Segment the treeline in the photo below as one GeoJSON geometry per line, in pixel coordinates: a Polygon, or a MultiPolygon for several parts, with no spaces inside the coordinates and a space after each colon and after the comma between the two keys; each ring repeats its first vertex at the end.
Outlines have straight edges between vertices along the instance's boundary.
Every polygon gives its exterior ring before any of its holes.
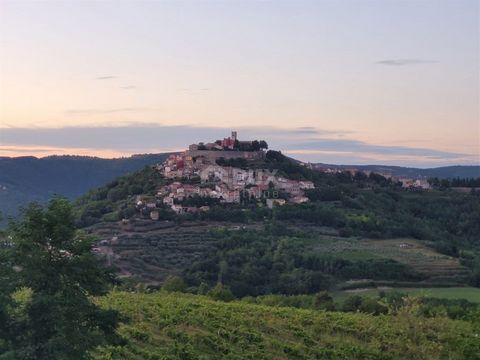
{"type": "Polygon", "coordinates": [[[339,229],[344,236],[362,236],[374,238],[409,237],[434,241],[438,250],[449,255],[458,256],[462,248],[479,248],[480,218],[480,195],[458,194],[400,193],[386,189],[371,191],[352,191],[352,188],[337,186],[328,187],[322,195],[322,189],[317,190],[323,200],[301,205],[288,205],[275,209],[273,215],[276,219],[284,221],[300,220],[324,226],[329,226],[339,229]]]}
{"type": "Polygon", "coordinates": [[[250,142],[248,141],[242,141],[236,140],[233,145],[234,149],[241,151],[259,151],[264,149],[268,149],[268,145],[266,141],[264,140],[254,140],[250,142]]]}
{"type": "Polygon", "coordinates": [[[277,295],[273,294],[254,297],[249,296],[241,299],[245,302],[269,306],[284,307],[288,307],[359,313],[364,313],[374,315],[380,315],[384,314],[397,315],[403,311],[406,306],[410,307],[414,306],[419,316],[431,318],[442,316],[446,316],[451,319],[455,320],[474,321],[480,320],[480,304],[471,302],[464,299],[449,299],[421,296],[412,297],[405,293],[394,291],[380,291],[378,296],[369,296],[354,294],[347,297],[343,300],[337,302],[327,291],[323,291],[312,295],[277,295]]]}
{"type": "Polygon", "coordinates": [[[436,188],[445,189],[458,187],[473,188],[480,188],[480,177],[476,178],[463,178],[443,179],[435,178],[429,179],[429,183],[436,188]]]}

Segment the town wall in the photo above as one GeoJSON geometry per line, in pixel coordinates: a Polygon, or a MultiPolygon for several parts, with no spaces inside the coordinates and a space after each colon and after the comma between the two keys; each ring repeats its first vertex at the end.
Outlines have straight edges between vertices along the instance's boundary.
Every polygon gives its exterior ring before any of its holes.
{"type": "Polygon", "coordinates": [[[242,158],[249,160],[259,160],[264,159],[265,155],[265,151],[238,151],[234,150],[230,151],[214,150],[188,150],[185,154],[193,157],[197,157],[202,156],[212,161],[221,158],[229,159],[242,158]]]}

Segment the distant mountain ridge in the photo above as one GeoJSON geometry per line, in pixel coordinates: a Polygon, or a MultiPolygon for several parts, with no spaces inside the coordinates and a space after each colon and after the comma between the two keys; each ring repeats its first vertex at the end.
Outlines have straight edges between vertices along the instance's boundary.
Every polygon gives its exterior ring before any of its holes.
{"type": "Polygon", "coordinates": [[[6,217],[16,214],[19,207],[34,201],[43,203],[56,194],[62,195],[68,198],[73,199],[122,175],[141,169],[145,166],[163,162],[169,154],[150,154],[134,155],[130,157],[111,159],[83,156],[51,156],[42,158],[30,157],[0,157],[0,212],[6,217]]]}
{"type": "Polygon", "coordinates": [[[440,179],[465,178],[480,178],[480,166],[476,165],[466,166],[468,165],[458,165],[424,169],[420,168],[407,167],[383,165],[334,165],[330,164],[316,163],[315,165],[327,168],[346,169],[351,169],[353,168],[364,171],[370,171],[380,173],[392,173],[390,174],[397,177],[420,178],[432,178],[436,177],[440,179]]]}

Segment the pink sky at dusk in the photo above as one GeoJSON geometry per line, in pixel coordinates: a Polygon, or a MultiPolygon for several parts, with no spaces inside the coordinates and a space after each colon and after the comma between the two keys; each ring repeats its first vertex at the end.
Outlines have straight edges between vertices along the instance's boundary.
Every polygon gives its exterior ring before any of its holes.
{"type": "Polygon", "coordinates": [[[479,6],[476,0],[445,1],[331,1],[240,2],[189,2],[185,1],[157,2],[128,1],[122,2],[54,2],[0,1],[0,156],[75,154],[111,157],[150,152],[175,151],[186,147],[200,130],[197,141],[211,141],[225,129],[244,129],[245,136],[255,136],[255,130],[281,150],[308,161],[354,163],[359,162],[427,166],[480,163],[479,76],[479,6]],[[131,129],[131,137],[125,136],[121,142],[106,142],[105,137],[118,136],[118,128],[131,129]],[[190,132],[187,138],[179,131],[171,131],[171,127],[185,127],[190,132]],[[145,127],[157,135],[153,140],[143,131],[145,127]],[[68,134],[69,143],[58,140],[68,134]],[[209,138],[208,129],[218,129],[209,138]]]}

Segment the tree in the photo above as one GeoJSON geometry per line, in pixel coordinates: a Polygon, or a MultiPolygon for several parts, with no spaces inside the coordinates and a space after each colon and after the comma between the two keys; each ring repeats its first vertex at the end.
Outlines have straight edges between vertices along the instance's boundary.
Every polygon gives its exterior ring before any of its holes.
{"type": "Polygon", "coordinates": [[[282,162],[286,160],[286,158],[280,151],[268,150],[266,154],[266,160],[273,162],[282,162]]]}
{"type": "Polygon", "coordinates": [[[0,352],[11,353],[14,359],[88,359],[90,350],[101,344],[113,343],[119,339],[114,334],[119,318],[116,311],[100,309],[92,300],[92,296],[104,295],[109,289],[109,285],[114,281],[113,273],[104,267],[92,251],[94,238],[74,229],[74,218],[70,203],[64,198],[54,198],[45,209],[33,203],[25,210],[21,221],[11,224],[7,231],[8,235],[0,244],[0,352]],[[5,305],[5,300],[9,302],[7,311],[5,305]],[[24,297],[15,296],[22,292],[24,297]]]}
{"type": "Polygon", "coordinates": [[[480,287],[480,256],[477,256],[474,260],[473,262],[471,279],[470,280],[471,285],[476,287],[480,287]]]}
{"type": "Polygon", "coordinates": [[[0,358],[4,357],[8,359],[7,355],[13,357],[13,353],[9,352],[12,348],[12,344],[10,335],[10,331],[13,325],[9,317],[8,309],[12,307],[13,300],[10,295],[13,291],[15,282],[14,277],[15,273],[10,260],[6,251],[4,250],[8,248],[8,242],[0,232],[0,354],[0,358]]]}
{"type": "Polygon", "coordinates": [[[359,311],[365,313],[376,315],[382,314],[386,314],[388,312],[388,308],[384,305],[378,302],[376,298],[366,297],[362,299],[362,302],[359,308],[359,311]]]}
{"type": "Polygon", "coordinates": [[[341,311],[348,312],[358,312],[362,303],[362,297],[358,295],[354,295],[347,297],[344,301],[341,308],[341,311]]]}
{"type": "Polygon", "coordinates": [[[318,293],[315,295],[314,305],[316,309],[321,309],[329,311],[333,311],[335,310],[335,306],[333,300],[333,299],[327,291],[322,291],[318,293]]]}
{"type": "Polygon", "coordinates": [[[185,292],[186,290],[186,285],[184,281],[181,277],[177,276],[171,276],[167,277],[161,289],[167,292],[185,292]]]}
{"type": "Polygon", "coordinates": [[[125,188],[121,187],[116,187],[111,189],[110,189],[107,194],[107,199],[112,202],[115,202],[122,199],[126,196],[128,192],[125,188]]]}
{"type": "Polygon", "coordinates": [[[219,282],[216,286],[207,293],[208,296],[215,300],[218,300],[228,302],[234,300],[234,297],[232,293],[228,287],[219,282]]]}
{"type": "Polygon", "coordinates": [[[209,287],[207,283],[203,282],[201,282],[197,290],[197,294],[202,295],[206,295],[208,293],[209,289],[209,287]]]}

